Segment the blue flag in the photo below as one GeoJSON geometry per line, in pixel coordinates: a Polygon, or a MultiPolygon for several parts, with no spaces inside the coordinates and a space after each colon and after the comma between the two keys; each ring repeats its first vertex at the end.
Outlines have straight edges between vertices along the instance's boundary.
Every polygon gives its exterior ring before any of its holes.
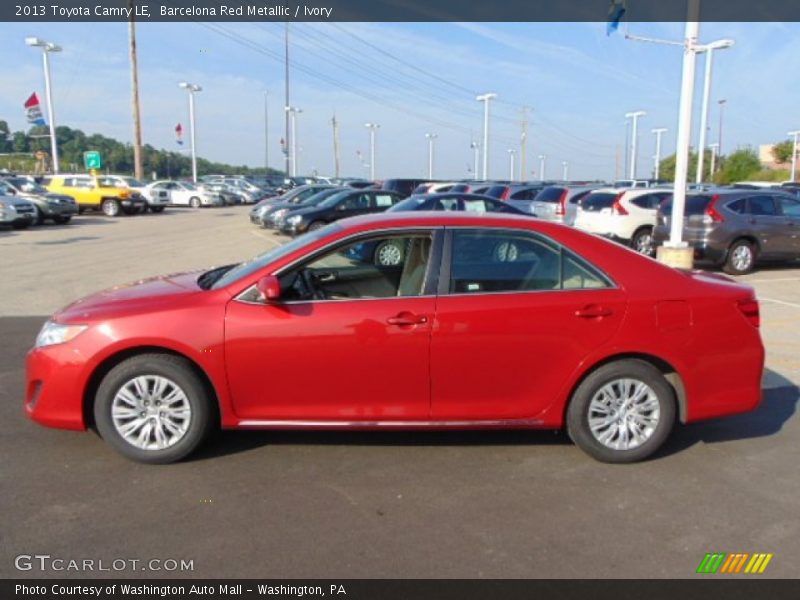
{"type": "Polygon", "coordinates": [[[618,29],[620,22],[626,11],[626,0],[611,0],[608,13],[607,30],[607,36],[609,36],[618,29]]]}

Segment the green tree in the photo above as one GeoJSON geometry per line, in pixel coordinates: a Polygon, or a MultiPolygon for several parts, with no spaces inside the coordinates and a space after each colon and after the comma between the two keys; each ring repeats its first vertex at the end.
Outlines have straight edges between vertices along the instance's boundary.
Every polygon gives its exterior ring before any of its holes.
{"type": "Polygon", "coordinates": [[[755,151],[750,148],[744,148],[734,152],[727,156],[722,169],[715,180],[719,183],[724,184],[747,180],[757,173],[761,171],[761,165],[758,157],[755,151]]]}
{"type": "Polygon", "coordinates": [[[774,145],[771,150],[773,157],[777,163],[782,164],[791,161],[794,145],[792,140],[788,140],[781,142],[774,145]]]}

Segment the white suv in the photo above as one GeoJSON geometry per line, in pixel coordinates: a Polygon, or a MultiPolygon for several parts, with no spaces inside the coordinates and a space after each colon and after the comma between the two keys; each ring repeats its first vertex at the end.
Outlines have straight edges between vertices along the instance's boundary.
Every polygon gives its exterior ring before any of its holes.
{"type": "Polygon", "coordinates": [[[672,195],[671,190],[637,189],[622,189],[606,188],[593,191],[583,198],[578,208],[574,224],[576,228],[612,239],[630,246],[638,252],[653,257],[655,253],[652,234],[656,223],[656,211],[661,202],[672,195]]]}

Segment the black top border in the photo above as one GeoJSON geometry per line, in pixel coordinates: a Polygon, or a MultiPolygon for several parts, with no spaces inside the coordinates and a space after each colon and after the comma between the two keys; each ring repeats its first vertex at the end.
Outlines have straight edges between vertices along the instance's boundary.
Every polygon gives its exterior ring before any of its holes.
{"type": "MultiPolygon", "coordinates": [[[[141,22],[162,22],[196,20],[212,22],[278,21],[402,22],[602,22],[620,13],[619,4],[624,7],[623,20],[633,22],[682,22],[687,20],[688,0],[478,0],[55,0],[3,0],[0,4],[0,22],[121,22],[131,19],[130,6],[135,6],[134,18],[141,22]]],[[[800,0],[699,0],[699,21],[716,22],[800,22],[800,0]]]]}

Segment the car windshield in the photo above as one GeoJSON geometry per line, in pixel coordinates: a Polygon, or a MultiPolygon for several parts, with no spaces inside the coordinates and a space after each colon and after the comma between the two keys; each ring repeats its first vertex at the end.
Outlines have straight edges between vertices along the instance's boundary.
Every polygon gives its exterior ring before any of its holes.
{"type": "Polygon", "coordinates": [[[217,269],[202,274],[198,280],[198,284],[205,289],[218,289],[224,287],[256,272],[271,263],[321,239],[333,231],[342,227],[334,223],[318,230],[309,232],[285,244],[269,250],[247,261],[238,264],[226,269],[210,281],[206,278],[217,269]]]}
{"type": "Polygon", "coordinates": [[[198,189],[193,183],[185,182],[181,182],[181,184],[185,189],[193,191],[198,189]]]}
{"type": "Polygon", "coordinates": [[[339,203],[342,199],[348,197],[353,192],[349,191],[342,191],[344,192],[339,192],[327,198],[317,205],[321,208],[329,208],[334,206],[339,203]]]}
{"type": "Polygon", "coordinates": [[[418,195],[419,196],[412,196],[400,202],[389,208],[387,212],[396,212],[403,211],[414,210],[426,201],[428,199],[426,197],[418,195]]]}
{"type": "Polygon", "coordinates": [[[124,177],[120,179],[122,179],[127,186],[132,187],[145,187],[146,185],[145,183],[137,179],[130,177],[124,177]]]}
{"type": "Polygon", "coordinates": [[[323,202],[327,198],[333,195],[341,193],[341,190],[324,190],[314,194],[300,202],[301,205],[305,207],[316,206],[323,202]]]}
{"type": "Polygon", "coordinates": [[[47,193],[48,191],[44,186],[28,180],[20,178],[15,178],[7,180],[10,184],[23,192],[27,193],[40,194],[47,193]]]}

